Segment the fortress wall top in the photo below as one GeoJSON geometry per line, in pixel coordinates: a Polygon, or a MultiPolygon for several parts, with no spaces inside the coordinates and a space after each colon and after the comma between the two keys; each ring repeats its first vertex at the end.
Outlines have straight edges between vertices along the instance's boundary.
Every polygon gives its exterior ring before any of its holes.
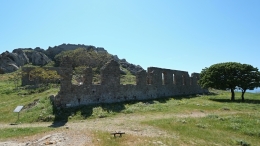
{"type": "Polygon", "coordinates": [[[184,85],[182,86],[186,86],[195,85],[192,83],[196,83],[199,77],[199,74],[197,73],[193,73],[191,77],[189,76],[188,72],[184,71],[174,70],[167,69],[154,67],[149,67],[147,70],[147,74],[148,82],[147,82],[148,84],[157,85],[169,85],[173,84],[179,86],[184,85]]]}

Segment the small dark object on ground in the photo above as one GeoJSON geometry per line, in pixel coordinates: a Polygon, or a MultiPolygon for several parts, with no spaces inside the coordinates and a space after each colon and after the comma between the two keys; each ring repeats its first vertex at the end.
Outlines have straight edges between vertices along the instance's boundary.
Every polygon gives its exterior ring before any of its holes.
{"type": "Polygon", "coordinates": [[[114,135],[115,138],[117,134],[118,135],[120,136],[118,137],[122,137],[122,134],[125,134],[125,132],[119,132],[121,131],[117,132],[112,132],[111,135],[114,135]]]}
{"type": "Polygon", "coordinates": [[[18,123],[10,123],[10,125],[18,125],[18,123]]]}

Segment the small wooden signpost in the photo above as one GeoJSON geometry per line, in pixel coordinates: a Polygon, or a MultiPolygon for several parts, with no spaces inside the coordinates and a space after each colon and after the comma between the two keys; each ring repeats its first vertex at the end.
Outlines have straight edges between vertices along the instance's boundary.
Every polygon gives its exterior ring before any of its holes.
{"type": "Polygon", "coordinates": [[[19,114],[23,107],[24,106],[17,106],[13,112],[18,113],[18,117],[17,122],[19,119],[19,114]]]}

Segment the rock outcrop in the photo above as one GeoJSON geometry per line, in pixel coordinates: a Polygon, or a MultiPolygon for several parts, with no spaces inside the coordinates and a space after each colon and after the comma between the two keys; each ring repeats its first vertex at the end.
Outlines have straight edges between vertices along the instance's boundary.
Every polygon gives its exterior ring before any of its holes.
{"type": "Polygon", "coordinates": [[[14,49],[12,53],[15,54],[17,54],[18,62],[16,62],[18,66],[22,66],[29,63],[29,60],[27,56],[23,50],[21,49],[15,49],[15,51],[14,49]]]}
{"type": "MultiPolygon", "coordinates": [[[[73,44],[62,44],[62,45],[51,47],[48,48],[45,53],[49,58],[53,60],[55,56],[63,51],[74,50],[80,48],[92,49],[98,53],[102,52],[103,53],[109,53],[105,49],[101,47],[97,47],[89,45],[77,44],[79,45],[73,44]]],[[[132,64],[127,62],[125,59],[122,59],[120,60],[117,55],[112,55],[113,60],[117,61],[123,68],[125,68],[131,72],[131,74],[135,74],[134,75],[139,71],[143,70],[143,68],[141,66],[132,64]]],[[[121,69],[121,74],[125,74],[127,73],[122,70],[121,69]]]]}
{"type": "Polygon", "coordinates": [[[7,51],[1,54],[0,57],[0,70],[1,70],[0,72],[4,73],[8,73],[18,70],[19,68],[20,67],[30,62],[29,61],[29,60],[24,52],[20,49],[16,49],[11,53],[7,51]]]}
{"type": "Polygon", "coordinates": [[[137,72],[144,70],[141,66],[132,64],[127,62],[125,59],[120,59],[122,60],[119,60],[120,65],[124,68],[125,68],[130,71],[131,74],[136,75],[137,72]]]}
{"type": "Polygon", "coordinates": [[[14,60],[8,57],[13,56],[8,54],[10,54],[9,52],[5,52],[1,54],[0,57],[0,67],[1,73],[8,73],[13,72],[19,69],[19,68],[16,64],[14,60]]]}
{"type": "Polygon", "coordinates": [[[40,52],[33,51],[31,56],[32,60],[32,64],[34,65],[38,65],[42,66],[45,65],[51,61],[46,55],[40,52]]]}
{"type": "MultiPolygon", "coordinates": [[[[141,66],[132,64],[127,62],[126,59],[119,59],[117,55],[114,55],[112,56],[113,60],[117,61],[122,67],[130,71],[131,74],[136,75],[137,72],[144,70],[141,66]]],[[[123,75],[127,73],[120,68],[121,72],[122,75],[123,73],[123,75]]]]}
{"type": "Polygon", "coordinates": [[[92,49],[96,51],[97,52],[104,52],[108,53],[107,52],[104,48],[100,47],[90,46],[92,45],[77,44],[79,45],[73,44],[64,44],[66,43],[63,44],[58,46],[50,47],[45,51],[45,53],[49,58],[53,60],[55,56],[63,51],[74,50],[80,48],[92,49]]]}
{"type": "MultiPolygon", "coordinates": [[[[36,49],[28,48],[22,48],[14,49],[11,54],[8,51],[1,54],[0,57],[0,73],[7,73],[15,71],[19,69],[19,67],[23,66],[26,64],[31,63],[34,65],[44,66],[45,65],[54,59],[55,56],[63,51],[76,50],[74,49],[83,48],[94,50],[97,53],[109,53],[104,48],[100,47],[96,47],[91,45],[77,44],[63,44],[58,46],[50,47],[46,50],[43,49],[39,47],[34,48],[36,49]]],[[[142,66],[132,64],[127,62],[125,59],[119,59],[117,55],[112,55],[113,60],[114,60],[119,63],[121,67],[126,69],[130,71],[132,75],[133,73],[135,76],[137,72],[143,70],[142,66]]],[[[125,75],[127,73],[122,69],[120,69],[121,74],[125,75]]]]}

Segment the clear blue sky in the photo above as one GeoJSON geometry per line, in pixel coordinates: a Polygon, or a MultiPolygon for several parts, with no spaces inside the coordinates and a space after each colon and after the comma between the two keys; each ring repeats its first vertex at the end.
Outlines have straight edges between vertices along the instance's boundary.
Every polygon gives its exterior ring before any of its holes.
{"type": "Polygon", "coordinates": [[[104,47],[109,53],[118,55],[120,58],[124,58],[131,63],[140,65],[145,69],[151,66],[188,71],[190,73],[195,72],[199,72],[204,68],[216,63],[232,61],[250,64],[256,67],[260,68],[260,0],[150,0],[74,0],[15,0],[0,0],[0,53],[18,48],[23,48],[27,47],[32,48],[39,47],[46,49],[51,46],[59,45],[63,43],[93,45],[97,47],[104,47]]]}

